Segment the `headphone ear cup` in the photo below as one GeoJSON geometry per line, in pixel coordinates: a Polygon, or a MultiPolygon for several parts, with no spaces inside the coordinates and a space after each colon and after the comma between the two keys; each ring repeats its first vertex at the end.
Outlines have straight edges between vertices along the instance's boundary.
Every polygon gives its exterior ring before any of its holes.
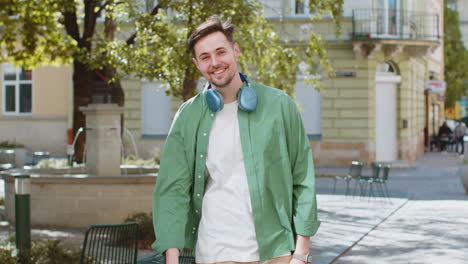
{"type": "Polygon", "coordinates": [[[206,102],[209,108],[212,112],[216,112],[221,111],[224,105],[224,99],[222,95],[218,92],[212,89],[210,89],[206,91],[206,102]]]}
{"type": "Polygon", "coordinates": [[[244,111],[249,112],[251,112],[255,110],[257,105],[257,97],[256,92],[254,89],[249,86],[244,86],[240,91],[238,96],[239,108],[244,111]]]}

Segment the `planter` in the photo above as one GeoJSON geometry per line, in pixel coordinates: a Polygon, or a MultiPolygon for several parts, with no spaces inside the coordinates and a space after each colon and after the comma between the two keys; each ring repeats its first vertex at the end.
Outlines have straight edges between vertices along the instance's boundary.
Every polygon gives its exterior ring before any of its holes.
{"type": "Polygon", "coordinates": [[[466,193],[468,194],[468,164],[464,163],[465,164],[462,164],[460,173],[459,173],[461,181],[464,187],[466,193]]]}

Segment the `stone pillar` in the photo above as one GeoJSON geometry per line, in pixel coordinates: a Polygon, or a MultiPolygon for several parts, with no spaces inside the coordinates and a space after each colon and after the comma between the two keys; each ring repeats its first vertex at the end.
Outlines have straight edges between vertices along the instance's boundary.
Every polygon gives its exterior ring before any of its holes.
{"type": "Polygon", "coordinates": [[[90,175],[103,176],[120,175],[121,151],[121,115],[125,109],[115,104],[91,104],[85,107],[80,107],[80,110],[86,115],[86,167],[90,175]]]}

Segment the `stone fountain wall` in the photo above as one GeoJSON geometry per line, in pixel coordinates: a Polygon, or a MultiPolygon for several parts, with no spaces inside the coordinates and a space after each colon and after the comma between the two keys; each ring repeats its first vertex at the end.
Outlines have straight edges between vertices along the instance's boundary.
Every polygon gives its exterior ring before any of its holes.
{"type": "MultiPolygon", "coordinates": [[[[98,177],[82,175],[37,175],[31,174],[31,225],[36,226],[74,227],[82,228],[92,224],[108,224],[121,223],[130,214],[137,212],[151,212],[152,204],[152,194],[156,179],[156,174],[127,176],[98,177]]],[[[14,182],[14,177],[6,173],[3,177],[5,181],[5,216],[10,223],[15,223],[14,199],[15,195],[14,182]]]]}

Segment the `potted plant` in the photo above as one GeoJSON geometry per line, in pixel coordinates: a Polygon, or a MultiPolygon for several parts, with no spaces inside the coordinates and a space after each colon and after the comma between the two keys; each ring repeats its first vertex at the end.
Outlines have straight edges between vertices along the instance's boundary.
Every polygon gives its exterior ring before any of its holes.
{"type": "Polygon", "coordinates": [[[22,168],[25,164],[26,159],[27,151],[24,145],[14,142],[7,141],[4,141],[0,142],[0,163],[12,163],[18,168],[22,168]]]}

